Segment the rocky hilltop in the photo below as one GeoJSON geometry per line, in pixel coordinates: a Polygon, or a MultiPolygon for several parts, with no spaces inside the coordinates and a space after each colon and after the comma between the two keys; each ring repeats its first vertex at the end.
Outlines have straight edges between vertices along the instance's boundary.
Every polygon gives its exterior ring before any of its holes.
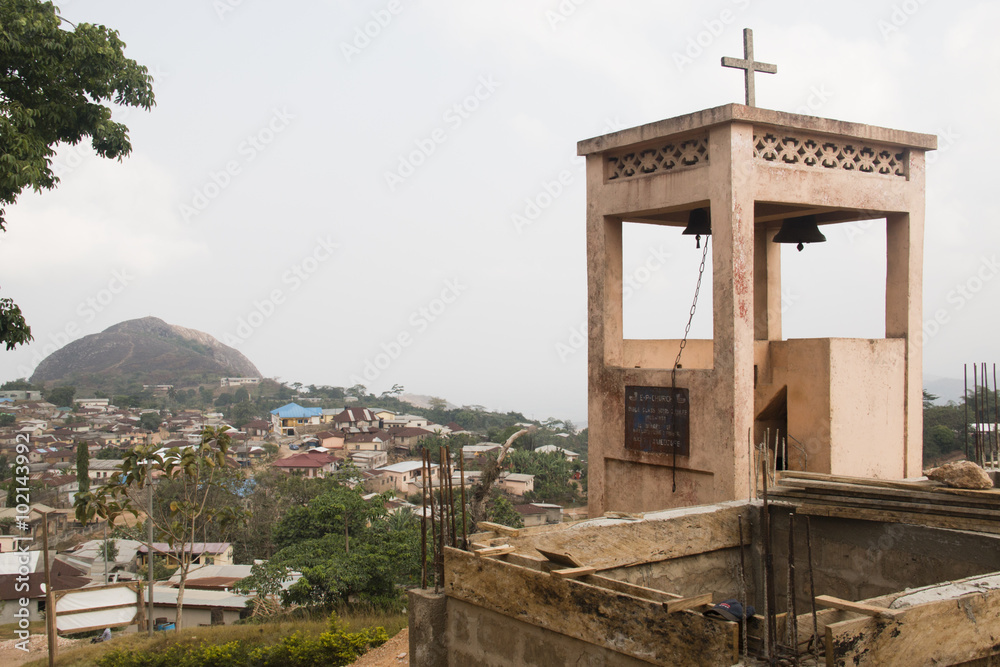
{"type": "Polygon", "coordinates": [[[126,378],[148,384],[177,383],[185,378],[209,375],[228,377],[262,377],[251,361],[238,351],[221,343],[211,335],[195,330],[169,324],[154,316],[117,323],[99,333],[86,336],[70,343],[45,358],[38,366],[30,379],[32,383],[53,382],[90,382],[126,378]]]}

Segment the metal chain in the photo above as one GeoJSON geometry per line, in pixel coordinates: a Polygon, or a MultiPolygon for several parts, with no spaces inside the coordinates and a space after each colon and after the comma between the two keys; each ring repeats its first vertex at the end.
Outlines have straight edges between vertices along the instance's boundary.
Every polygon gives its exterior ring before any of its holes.
{"type": "MultiPolygon", "coordinates": [[[[696,309],[704,272],[709,246],[710,235],[706,240],[700,265],[692,304],[689,312],[689,316],[680,345],[678,353],[671,371],[671,394],[672,406],[671,427],[676,429],[676,411],[677,407],[676,394],[676,371],[680,363],[681,357],[686,344],[696,309]]],[[[672,467],[672,492],[676,492],[677,448],[676,444],[673,448],[672,467]]]]}
{"type": "Polygon", "coordinates": [[[707,237],[699,269],[698,277],[694,294],[693,301],[689,313],[689,318],[685,327],[684,334],[680,344],[679,350],[672,369],[672,389],[675,378],[676,370],[680,362],[681,357],[686,344],[696,309],[706,263],[707,255],[709,248],[709,239],[712,237],[707,237]]]}

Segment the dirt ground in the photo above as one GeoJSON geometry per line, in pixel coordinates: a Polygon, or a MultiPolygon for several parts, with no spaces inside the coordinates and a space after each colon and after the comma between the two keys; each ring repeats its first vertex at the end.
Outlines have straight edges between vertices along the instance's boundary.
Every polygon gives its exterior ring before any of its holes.
{"type": "MultiPolygon", "coordinates": [[[[18,640],[14,639],[0,641],[0,665],[7,667],[12,667],[24,664],[31,661],[43,658],[47,655],[47,640],[45,634],[32,634],[29,640],[28,651],[24,651],[16,647],[18,640]]],[[[58,637],[58,649],[66,649],[72,647],[81,642],[86,642],[90,640],[75,640],[58,637]]]]}
{"type": "Polygon", "coordinates": [[[351,665],[351,667],[397,667],[409,665],[409,652],[408,629],[404,628],[385,644],[367,653],[351,665]]]}

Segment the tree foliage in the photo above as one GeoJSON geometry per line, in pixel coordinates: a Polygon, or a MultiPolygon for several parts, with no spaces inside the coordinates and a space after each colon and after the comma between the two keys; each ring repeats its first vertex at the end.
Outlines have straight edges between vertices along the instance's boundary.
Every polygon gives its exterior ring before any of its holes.
{"type": "MultiPolygon", "coordinates": [[[[8,351],[12,350],[17,346],[30,342],[33,338],[30,328],[27,324],[19,307],[9,298],[0,298],[0,343],[5,344],[8,351]]],[[[0,228],[2,228],[2,209],[0,209],[0,228]]],[[[2,143],[2,131],[0,131],[0,143],[2,143]]],[[[0,156],[1,165],[5,156],[0,156]]]]}
{"type": "Polygon", "coordinates": [[[225,474],[227,469],[226,454],[230,444],[230,437],[223,430],[205,427],[199,445],[157,451],[154,447],[136,448],[126,454],[120,468],[95,493],[77,494],[76,517],[83,524],[95,515],[108,519],[127,511],[136,515],[142,510],[152,522],[159,535],[179,557],[180,569],[177,604],[177,628],[182,627],[183,598],[187,575],[193,560],[192,546],[197,540],[199,528],[207,530],[208,525],[223,527],[236,523],[244,518],[243,511],[234,505],[209,501],[220,492],[220,486],[231,478],[225,474]],[[146,505],[146,494],[142,491],[155,480],[158,485],[169,490],[171,497],[163,498],[151,508],[146,505]]]}
{"type": "Polygon", "coordinates": [[[74,386],[60,386],[44,392],[45,400],[59,407],[68,406],[72,406],[76,390],[74,386]]]}
{"type": "Polygon", "coordinates": [[[77,446],[76,458],[78,493],[83,494],[87,494],[90,489],[89,466],[89,450],[87,442],[80,442],[77,446]]]}
{"type": "Polygon", "coordinates": [[[101,157],[122,159],[131,152],[127,126],[112,120],[112,110],[106,103],[150,109],[154,103],[152,79],[146,68],[124,56],[125,44],[116,32],[104,26],[81,23],[71,30],[63,24],[52,3],[35,0],[5,0],[0,6],[0,230],[4,229],[4,207],[13,203],[24,188],[52,189],[59,181],[50,168],[55,146],[60,143],[76,144],[89,137],[93,148],[101,157]]]}

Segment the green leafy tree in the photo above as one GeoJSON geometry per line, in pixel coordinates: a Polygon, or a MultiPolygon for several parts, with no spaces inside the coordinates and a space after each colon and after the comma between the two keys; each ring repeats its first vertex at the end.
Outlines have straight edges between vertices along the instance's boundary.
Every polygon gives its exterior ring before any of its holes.
{"type": "Polygon", "coordinates": [[[162,416],[157,412],[145,412],[140,415],[139,422],[139,427],[147,431],[154,432],[159,431],[162,421],[162,416]]]}
{"type": "Polygon", "coordinates": [[[15,415],[8,413],[0,413],[0,427],[5,427],[12,426],[16,423],[16,419],[15,415]]]}
{"type": "Polygon", "coordinates": [[[106,562],[111,563],[115,561],[119,553],[119,549],[117,545],[117,541],[110,538],[101,542],[98,549],[98,552],[102,560],[106,562]]]}
{"type": "Polygon", "coordinates": [[[250,395],[248,390],[244,387],[240,387],[236,389],[233,395],[233,403],[250,402],[250,395]]]}
{"type": "Polygon", "coordinates": [[[17,379],[8,381],[0,385],[0,390],[20,391],[33,390],[37,388],[25,378],[19,378],[17,379]]]}
{"type": "Polygon", "coordinates": [[[518,513],[509,499],[497,491],[494,491],[489,505],[487,511],[488,520],[495,523],[514,528],[522,528],[524,525],[522,516],[518,513]]]}
{"type": "Polygon", "coordinates": [[[66,406],[72,406],[76,390],[74,386],[61,386],[52,389],[44,393],[45,400],[59,407],[66,406]]]}
{"type": "Polygon", "coordinates": [[[86,442],[80,442],[77,446],[76,458],[78,493],[87,494],[90,488],[89,467],[89,450],[86,442]]]}
{"type": "MultiPolygon", "coordinates": [[[[0,343],[4,343],[8,351],[12,350],[17,346],[30,342],[33,338],[30,327],[26,322],[20,308],[9,298],[0,298],[0,343]]],[[[2,210],[0,208],[0,230],[3,230],[2,210]]],[[[2,143],[2,129],[0,129],[0,143],[2,143]]]]}
{"type": "MultiPolygon", "coordinates": [[[[76,144],[89,137],[92,147],[101,157],[122,159],[131,152],[127,126],[112,120],[111,108],[106,103],[150,109],[154,103],[151,77],[145,68],[124,56],[124,44],[116,31],[103,26],[84,23],[65,26],[52,3],[38,0],[6,0],[0,4],[0,183],[0,231],[5,230],[5,208],[14,203],[25,187],[37,191],[54,188],[58,181],[50,166],[58,143],[76,144]]],[[[0,300],[0,341],[10,350],[34,339],[19,307],[8,297],[0,300]]]]}
{"type": "MultiPolygon", "coordinates": [[[[127,127],[111,118],[111,109],[106,103],[150,109],[154,103],[152,79],[146,68],[123,56],[125,46],[116,31],[103,26],[84,23],[64,25],[52,3],[35,0],[8,0],[0,4],[0,35],[3,46],[0,65],[0,155],[4,156],[0,170],[0,206],[11,205],[24,189],[29,187],[37,191],[53,188],[59,180],[50,168],[55,146],[60,143],[76,144],[89,137],[93,148],[101,157],[122,159],[131,152],[127,127]]],[[[3,209],[0,207],[0,230],[4,229],[3,209]]]]}
{"type": "Polygon", "coordinates": [[[162,539],[166,541],[179,560],[180,580],[178,586],[176,628],[182,627],[183,600],[187,577],[193,560],[192,546],[197,540],[198,528],[208,522],[224,525],[236,523],[244,518],[243,511],[231,506],[220,506],[208,503],[221,480],[225,479],[226,455],[230,445],[230,438],[223,430],[206,427],[198,445],[158,451],[153,447],[135,448],[126,455],[120,469],[96,493],[79,494],[77,498],[77,518],[82,521],[96,513],[104,518],[126,511],[137,515],[141,510],[145,513],[162,539]],[[154,503],[154,508],[146,507],[146,494],[144,490],[155,478],[158,484],[171,484],[175,495],[169,502],[154,503]]]}

